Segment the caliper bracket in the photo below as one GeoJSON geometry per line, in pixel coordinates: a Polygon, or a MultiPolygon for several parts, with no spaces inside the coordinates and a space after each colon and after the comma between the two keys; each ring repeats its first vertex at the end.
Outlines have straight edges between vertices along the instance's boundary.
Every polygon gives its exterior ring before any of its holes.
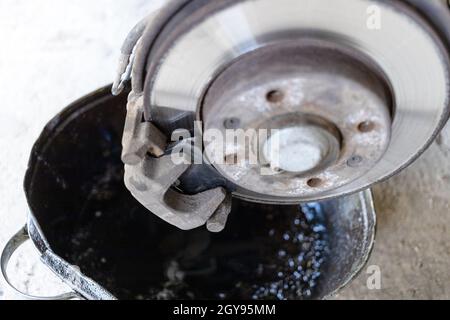
{"type": "Polygon", "coordinates": [[[193,195],[187,195],[177,191],[172,187],[183,173],[191,166],[187,163],[178,164],[172,161],[171,155],[164,155],[167,144],[167,138],[150,122],[142,121],[143,111],[143,101],[142,96],[131,93],[127,107],[127,115],[122,144],[123,144],[122,160],[125,164],[125,185],[139,202],[150,211],[167,222],[183,230],[190,230],[201,226],[207,223],[208,230],[215,232],[223,230],[229,213],[231,209],[231,196],[227,196],[226,189],[219,187],[193,195]]]}

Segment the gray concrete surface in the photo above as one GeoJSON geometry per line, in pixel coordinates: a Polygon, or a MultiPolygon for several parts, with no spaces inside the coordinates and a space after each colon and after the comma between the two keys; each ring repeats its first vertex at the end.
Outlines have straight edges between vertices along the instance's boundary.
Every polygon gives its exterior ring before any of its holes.
{"type": "MultiPolygon", "coordinates": [[[[0,246],[24,224],[26,218],[27,208],[22,189],[22,182],[31,146],[48,120],[68,103],[89,92],[112,81],[121,42],[132,25],[162,1],[156,0],[0,0],[0,151],[0,246]]],[[[379,221],[377,242],[369,264],[380,266],[382,278],[382,290],[369,290],[366,285],[367,276],[365,269],[352,284],[338,295],[338,299],[430,298],[441,299],[450,297],[450,126],[445,133],[417,163],[397,177],[374,188],[379,221]]],[[[61,292],[66,288],[40,264],[31,244],[27,244],[13,260],[10,270],[14,275],[13,280],[21,289],[35,294],[46,295],[61,292]]],[[[17,298],[0,282],[0,299],[17,298]]]]}
{"type": "MultiPolygon", "coordinates": [[[[62,108],[76,99],[100,87],[112,82],[122,42],[129,30],[151,10],[159,5],[163,0],[0,0],[0,151],[0,246],[24,224],[28,210],[22,189],[22,181],[32,145],[47,122],[62,108]]],[[[60,292],[64,287],[38,263],[32,247],[29,243],[12,262],[11,270],[16,284],[23,290],[42,295],[60,292]]],[[[14,298],[9,292],[5,292],[3,298],[14,298]]],[[[5,287],[0,285],[0,298],[5,287]]]]}
{"type": "Polygon", "coordinates": [[[368,266],[375,265],[379,266],[381,271],[381,290],[369,290],[366,285],[369,275],[366,268],[354,282],[337,296],[338,299],[450,299],[450,150],[448,136],[450,129],[447,125],[445,134],[447,138],[442,137],[410,168],[390,180],[375,187],[374,192],[378,221],[376,244],[368,266]]]}

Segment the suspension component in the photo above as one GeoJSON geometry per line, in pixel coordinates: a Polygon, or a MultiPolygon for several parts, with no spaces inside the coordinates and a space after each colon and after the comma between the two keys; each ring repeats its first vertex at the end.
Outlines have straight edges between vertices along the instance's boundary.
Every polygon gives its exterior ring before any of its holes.
{"type": "Polygon", "coordinates": [[[387,1],[365,0],[231,0],[217,1],[195,0],[170,1],[132,31],[122,50],[122,58],[114,89],[117,93],[131,75],[133,92],[130,96],[127,123],[125,131],[123,160],[126,164],[126,184],[136,198],[155,214],[178,227],[189,229],[206,223],[210,230],[221,231],[227,219],[230,195],[255,202],[286,204],[327,199],[359,191],[393,175],[413,162],[434,139],[449,117],[450,60],[448,52],[450,35],[450,15],[446,1],[398,0],[387,1]],[[181,130],[190,133],[201,131],[202,135],[193,139],[202,143],[196,152],[202,154],[202,163],[176,165],[168,154],[179,141],[171,141],[172,134],[181,130]],[[245,138],[240,140],[236,131],[245,138]]]}

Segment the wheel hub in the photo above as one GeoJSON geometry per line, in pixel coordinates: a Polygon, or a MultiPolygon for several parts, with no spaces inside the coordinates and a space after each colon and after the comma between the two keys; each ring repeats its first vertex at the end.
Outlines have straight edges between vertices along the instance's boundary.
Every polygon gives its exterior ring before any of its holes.
{"type": "Polygon", "coordinates": [[[237,137],[240,133],[245,138],[235,139],[226,139],[224,149],[222,141],[215,138],[213,142],[205,141],[205,153],[219,172],[237,186],[236,195],[257,200],[284,202],[293,202],[300,198],[319,198],[323,192],[342,186],[360,177],[369,170],[381,159],[387,148],[390,140],[392,100],[387,83],[381,77],[369,59],[327,41],[302,38],[298,41],[290,40],[256,50],[239,58],[214,80],[206,93],[201,112],[205,132],[219,130],[222,137],[228,137],[232,129],[237,137]],[[223,153],[226,159],[222,162],[212,156],[223,153]],[[249,152],[259,156],[257,163],[249,158],[249,152]],[[261,132],[267,132],[268,138],[260,137],[261,132]],[[356,158],[360,159],[359,163],[348,162],[356,158]],[[228,125],[231,120],[234,124],[233,129],[228,125]],[[369,125],[361,130],[362,123],[369,125]],[[229,158],[240,160],[229,162],[229,158]]]}

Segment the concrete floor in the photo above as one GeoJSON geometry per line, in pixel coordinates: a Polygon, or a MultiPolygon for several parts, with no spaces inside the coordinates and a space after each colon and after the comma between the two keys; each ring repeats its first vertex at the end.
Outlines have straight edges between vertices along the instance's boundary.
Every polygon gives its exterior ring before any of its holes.
{"type": "Polygon", "coordinates": [[[376,265],[381,268],[381,290],[368,290],[366,283],[369,276],[365,270],[345,289],[336,297],[340,299],[450,299],[450,152],[449,137],[450,127],[447,126],[445,134],[447,138],[441,137],[440,144],[436,143],[411,167],[392,179],[373,188],[378,219],[377,238],[373,253],[367,266],[376,265]]]}
{"type": "MultiPolygon", "coordinates": [[[[27,207],[22,188],[22,181],[31,147],[46,122],[64,106],[81,96],[112,81],[121,42],[130,28],[142,17],[163,0],[80,0],[76,1],[46,0],[0,0],[0,37],[2,44],[0,51],[0,84],[1,90],[0,127],[0,214],[0,246],[25,223],[27,207]]],[[[443,135],[415,165],[389,181],[374,188],[379,223],[378,228],[377,242],[369,264],[381,267],[382,290],[368,290],[366,284],[367,276],[365,269],[356,280],[338,295],[338,299],[354,298],[369,299],[450,298],[450,125],[443,135]]],[[[27,244],[13,260],[10,270],[14,275],[14,283],[23,290],[42,295],[54,294],[65,290],[64,285],[40,265],[31,244],[27,244]]],[[[15,297],[0,282],[0,299],[11,299],[15,297]]]]}

